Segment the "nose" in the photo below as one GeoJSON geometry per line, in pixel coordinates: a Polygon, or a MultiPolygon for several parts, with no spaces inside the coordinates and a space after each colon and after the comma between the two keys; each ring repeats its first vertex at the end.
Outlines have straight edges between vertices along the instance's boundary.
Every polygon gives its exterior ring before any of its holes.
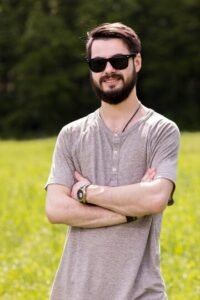
{"type": "Polygon", "coordinates": [[[115,70],[109,61],[108,60],[104,71],[106,73],[116,72],[115,71],[115,70]]]}

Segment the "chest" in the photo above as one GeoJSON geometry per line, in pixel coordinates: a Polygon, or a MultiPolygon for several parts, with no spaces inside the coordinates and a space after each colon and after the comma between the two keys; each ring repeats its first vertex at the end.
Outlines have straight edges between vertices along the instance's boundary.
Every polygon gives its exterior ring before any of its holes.
{"type": "Polygon", "coordinates": [[[123,185],[140,182],[147,168],[148,163],[148,159],[147,155],[148,151],[148,140],[146,132],[131,132],[127,135],[119,134],[109,134],[99,131],[94,134],[88,134],[77,140],[72,154],[75,168],[95,184],[106,185],[112,186],[123,185]]]}

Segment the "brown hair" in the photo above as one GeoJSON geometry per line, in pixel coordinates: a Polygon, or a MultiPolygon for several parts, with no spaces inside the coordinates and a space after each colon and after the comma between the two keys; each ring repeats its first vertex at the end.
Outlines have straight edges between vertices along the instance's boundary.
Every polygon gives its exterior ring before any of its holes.
{"type": "Polygon", "coordinates": [[[135,31],[131,28],[119,22],[115,22],[117,23],[104,23],[98,26],[89,32],[87,33],[86,52],[86,57],[89,58],[91,57],[91,48],[94,40],[101,39],[105,39],[118,38],[123,40],[126,45],[127,45],[130,52],[136,54],[141,52],[141,42],[138,36],[135,31]]]}

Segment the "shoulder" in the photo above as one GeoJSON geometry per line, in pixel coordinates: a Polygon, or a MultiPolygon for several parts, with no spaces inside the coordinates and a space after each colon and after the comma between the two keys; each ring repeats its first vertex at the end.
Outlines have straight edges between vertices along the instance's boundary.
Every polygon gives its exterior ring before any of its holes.
{"type": "Polygon", "coordinates": [[[79,135],[84,133],[91,129],[91,127],[92,127],[97,123],[98,115],[97,111],[95,111],[88,115],[77,120],[71,122],[64,126],[61,130],[59,134],[60,135],[64,136],[73,135],[79,135]]]}
{"type": "Polygon", "coordinates": [[[84,117],[77,120],[71,122],[64,126],[60,131],[57,137],[57,147],[59,144],[68,149],[71,149],[75,147],[77,143],[84,139],[85,137],[87,138],[95,135],[99,127],[98,116],[98,110],[96,110],[96,111],[84,117]]]}
{"type": "Polygon", "coordinates": [[[150,126],[151,125],[152,127],[156,127],[161,128],[166,126],[170,127],[175,128],[178,130],[178,127],[176,123],[170,119],[157,112],[153,110],[151,110],[151,112],[150,116],[148,120],[150,126]]]}
{"type": "Polygon", "coordinates": [[[150,135],[155,137],[172,135],[172,136],[174,135],[178,137],[180,136],[180,132],[178,127],[176,123],[168,118],[152,110],[151,109],[151,113],[147,121],[150,132],[150,135]]]}
{"type": "Polygon", "coordinates": [[[159,149],[163,150],[165,153],[167,148],[169,151],[173,151],[177,153],[178,150],[180,146],[180,132],[178,127],[176,123],[168,118],[152,110],[151,116],[149,117],[148,122],[149,131],[148,138],[148,144],[150,148],[152,153],[153,153],[159,149]]]}

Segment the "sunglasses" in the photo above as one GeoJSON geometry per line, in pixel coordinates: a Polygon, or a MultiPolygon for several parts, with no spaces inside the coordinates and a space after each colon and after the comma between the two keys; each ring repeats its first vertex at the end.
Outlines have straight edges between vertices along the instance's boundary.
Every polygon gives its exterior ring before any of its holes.
{"type": "Polygon", "coordinates": [[[108,61],[111,64],[114,69],[118,70],[122,70],[128,67],[129,58],[131,57],[135,57],[137,55],[132,53],[130,54],[125,55],[123,54],[118,54],[113,56],[109,58],[108,59],[99,57],[91,59],[88,59],[87,61],[89,65],[90,70],[96,73],[101,72],[105,69],[108,61]]]}

